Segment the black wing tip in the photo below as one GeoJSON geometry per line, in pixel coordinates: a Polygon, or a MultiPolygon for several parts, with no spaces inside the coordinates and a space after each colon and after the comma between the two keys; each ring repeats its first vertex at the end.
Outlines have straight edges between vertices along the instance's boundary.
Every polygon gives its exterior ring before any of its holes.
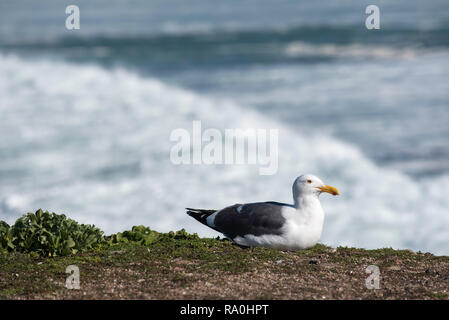
{"type": "Polygon", "coordinates": [[[198,213],[207,214],[211,214],[217,211],[218,210],[210,209],[202,209],[188,208],[184,208],[189,212],[198,213]]]}

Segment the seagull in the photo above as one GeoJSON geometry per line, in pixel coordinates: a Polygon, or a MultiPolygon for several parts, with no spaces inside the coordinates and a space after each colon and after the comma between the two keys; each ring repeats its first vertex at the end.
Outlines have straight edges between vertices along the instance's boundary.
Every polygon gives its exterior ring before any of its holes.
{"type": "Polygon", "coordinates": [[[295,179],[292,188],[294,204],[288,204],[270,201],[244,204],[235,204],[219,210],[210,210],[186,208],[187,214],[203,224],[221,233],[236,244],[247,247],[261,246],[283,250],[299,250],[313,247],[320,240],[324,221],[324,212],[319,200],[319,195],[324,192],[339,196],[338,190],[334,187],[325,184],[316,176],[309,174],[304,174],[295,179]]]}

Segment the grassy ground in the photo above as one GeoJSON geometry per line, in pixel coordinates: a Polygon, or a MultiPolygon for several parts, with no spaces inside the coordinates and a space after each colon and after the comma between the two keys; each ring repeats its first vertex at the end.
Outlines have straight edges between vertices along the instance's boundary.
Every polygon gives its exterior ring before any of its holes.
{"type": "Polygon", "coordinates": [[[134,243],[123,243],[101,247],[93,251],[65,257],[44,258],[31,255],[15,253],[1,254],[0,259],[0,299],[7,299],[438,299],[449,299],[449,257],[439,257],[426,253],[416,253],[409,251],[388,249],[368,250],[340,247],[336,249],[318,245],[311,249],[297,252],[286,252],[263,248],[242,248],[227,241],[203,238],[182,240],[168,239],[145,246],[134,243]],[[69,290],[65,287],[66,269],[70,265],[77,265],[80,270],[80,290],[69,290]],[[370,265],[377,265],[380,269],[380,289],[367,290],[365,280],[369,275],[365,270],[370,265]]]}

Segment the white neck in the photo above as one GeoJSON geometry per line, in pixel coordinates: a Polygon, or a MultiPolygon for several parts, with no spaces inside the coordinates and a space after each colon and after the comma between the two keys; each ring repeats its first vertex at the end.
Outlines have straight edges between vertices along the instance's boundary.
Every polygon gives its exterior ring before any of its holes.
{"type": "Polygon", "coordinates": [[[324,220],[324,212],[321,206],[318,196],[313,194],[306,195],[300,195],[294,199],[294,206],[297,212],[301,217],[305,223],[310,224],[308,223],[313,223],[322,224],[324,220]]]}
{"type": "Polygon", "coordinates": [[[320,205],[320,202],[316,194],[309,194],[305,195],[301,194],[299,195],[294,195],[294,205],[296,209],[299,209],[307,207],[316,205],[316,204],[320,205]]]}

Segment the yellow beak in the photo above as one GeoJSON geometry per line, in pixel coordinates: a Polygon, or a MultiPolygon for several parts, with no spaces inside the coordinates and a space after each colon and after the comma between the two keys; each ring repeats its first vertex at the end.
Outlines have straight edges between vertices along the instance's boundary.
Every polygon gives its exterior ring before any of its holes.
{"type": "Polygon", "coordinates": [[[334,187],[327,185],[326,185],[322,187],[318,187],[322,192],[326,192],[331,194],[335,196],[335,195],[339,195],[339,194],[338,190],[334,187]]]}

